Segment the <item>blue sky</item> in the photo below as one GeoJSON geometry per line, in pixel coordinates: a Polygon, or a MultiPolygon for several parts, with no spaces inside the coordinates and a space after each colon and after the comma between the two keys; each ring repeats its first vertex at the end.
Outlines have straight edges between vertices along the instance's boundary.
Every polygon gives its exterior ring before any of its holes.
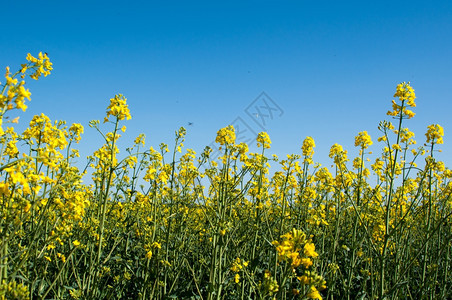
{"type": "Polygon", "coordinates": [[[33,98],[26,113],[20,115],[20,126],[25,126],[34,114],[45,112],[50,118],[82,123],[86,130],[79,148],[83,156],[90,154],[101,144],[98,134],[87,126],[90,120],[103,118],[110,99],[120,92],[127,97],[133,119],[124,123],[128,129],[123,141],[124,150],[140,132],[147,135],[147,146],[157,147],[160,142],[172,143],[175,131],[182,125],[188,129],[186,146],[199,152],[213,141],[217,130],[240,117],[253,131],[260,131],[259,125],[251,119],[257,114],[246,109],[263,92],[282,110],[267,120],[265,126],[273,142],[271,152],[281,156],[291,153],[301,153],[300,146],[305,136],[312,136],[318,145],[313,159],[329,166],[328,152],[332,144],[339,143],[352,153],[356,153],[354,138],[359,131],[368,130],[375,143],[370,150],[377,154],[382,145],[376,143],[379,121],[386,119],[396,85],[403,81],[410,81],[417,94],[416,116],[404,124],[416,133],[419,146],[425,141],[426,126],[438,122],[445,130],[443,153],[437,154],[449,167],[452,163],[451,83],[452,79],[452,3],[447,1],[279,1],[177,2],[173,1],[8,1],[2,4],[3,33],[0,38],[0,61],[2,68],[9,65],[13,70],[23,62],[27,53],[47,52],[55,68],[50,76],[37,82],[27,81],[33,98]]]}

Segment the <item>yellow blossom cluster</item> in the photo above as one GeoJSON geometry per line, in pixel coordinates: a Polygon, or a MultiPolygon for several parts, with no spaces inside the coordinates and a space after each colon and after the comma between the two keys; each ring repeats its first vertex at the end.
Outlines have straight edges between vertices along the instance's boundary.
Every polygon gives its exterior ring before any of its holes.
{"type": "Polygon", "coordinates": [[[104,118],[104,122],[108,121],[109,116],[113,116],[117,118],[118,120],[122,120],[126,119],[127,120],[131,119],[131,117],[129,109],[127,104],[126,103],[127,99],[121,94],[117,94],[119,95],[115,95],[115,97],[110,99],[110,104],[107,108],[107,115],[105,119],[104,118]]]}
{"type": "Polygon", "coordinates": [[[22,65],[21,73],[25,73],[27,69],[31,69],[35,72],[29,76],[36,80],[41,76],[44,75],[44,77],[48,76],[53,68],[49,58],[46,53],[39,52],[38,57],[35,57],[28,53],[26,58],[29,62],[30,63],[26,65],[22,65]]]}
{"type": "Polygon", "coordinates": [[[309,240],[302,231],[294,228],[292,231],[287,233],[281,237],[283,241],[273,241],[272,243],[276,248],[278,260],[288,262],[293,270],[293,272],[301,284],[308,286],[306,297],[313,299],[322,299],[322,298],[319,292],[320,291],[326,288],[324,279],[311,270],[313,263],[312,259],[318,258],[318,254],[315,250],[315,246],[310,239],[309,240]],[[303,267],[299,275],[296,270],[299,266],[303,267]]]}
{"type": "Polygon", "coordinates": [[[235,283],[239,283],[240,281],[240,274],[239,274],[242,270],[248,266],[249,262],[247,261],[241,260],[240,258],[236,258],[233,262],[231,267],[230,270],[234,273],[235,273],[234,277],[234,281],[235,283]]]}
{"type": "Polygon", "coordinates": [[[260,132],[257,137],[257,143],[258,147],[262,147],[261,146],[265,149],[266,149],[270,148],[271,142],[270,138],[267,132],[260,132]]]}
{"type": "Polygon", "coordinates": [[[387,115],[394,116],[394,117],[400,115],[409,119],[414,117],[415,113],[407,108],[410,107],[416,107],[416,103],[414,101],[416,98],[414,90],[409,83],[404,82],[397,85],[396,91],[393,97],[398,97],[402,104],[398,104],[392,99],[392,104],[393,110],[387,112],[387,115]]]}
{"type": "Polygon", "coordinates": [[[309,136],[304,139],[302,146],[301,150],[302,149],[303,156],[308,157],[312,157],[314,153],[315,143],[314,139],[311,137],[309,136]]]}
{"type": "Polygon", "coordinates": [[[427,142],[427,143],[438,144],[443,144],[443,141],[444,131],[443,127],[437,124],[433,124],[428,126],[428,130],[426,134],[427,142]]]}
{"type": "Polygon", "coordinates": [[[358,146],[362,148],[362,149],[366,149],[371,145],[373,144],[370,135],[368,135],[367,131],[361,131],[363,132],[359,132],[359,133],[355,138],[355,146],[358,146]]]}
{"type": "Polygon", "coordinates": [[[217,136],[215,140],[215,142],[219,143],[221,145],[232,145],[235,143],[236,137],[235,130],[233,126],[231,125],[228,126],[221,129],[217,132],[217,136]]]}
{"type": "MultiPolygon", "coordinates": [[[[42,75],[47,76],[52,69],[52,64],[46,54],[40,52],[37,59],[29,53],[27,56],[28,63],[21,66],[21,69],[13,74],[8,66],[6,67],[5,78],[6,82],[0,84],[1,93],[0,94],[0,135],[1,137],[4,133],[2,126],[3,124],[3,118],[6,112],[15,109],[19,109],[26,112],[27,106],[25,103],[25,99],[30,100],[31,93],[25,87],[25,83],[24,79],[27,72],[34,71],[30,76],[32,78],[36,80],[42,75]],[[18,75],[21,79],[19,82],[18,75]]],[[[11,121],[16,124],[19,118],[18,117],[11,121]]]]}
{"type": "Polygon", "coordinates": [[[318,255],[315,251],[315,245],[310,242],[306,239],[306,235],[300,230],[293,229],[292,231],[282,236],[283,240],[281,242],[273,241],[272,244],[276,246],[276,249],[278,253],[278,260],[288,260],[293,268],[295,268],[302,265],[306,268],[311,267],[313,263],[311,259],[317,257],[318,255]],[[300,252],[303,248],[303,254],[305,257],[300,256],[300,252]]]}

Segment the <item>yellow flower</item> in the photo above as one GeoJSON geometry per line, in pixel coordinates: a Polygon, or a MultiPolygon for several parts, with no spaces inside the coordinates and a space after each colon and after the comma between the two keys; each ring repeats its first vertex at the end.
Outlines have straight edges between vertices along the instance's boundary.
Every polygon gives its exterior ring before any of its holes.
{"type": "Polygon", "coordinates": [[[16,146],[17,140],[12,140],[8,142],[5,151],[3,152],[13,158],[18,157],[16,156],[20,153],[19,152],[16,146]]]}
{"type": "Polygon", "coordinates": [[[402,151],[402,149],[400,145],[398,144],[394,144],[392,145],[393,149],[395,149],[399,151],[402,151]]]}
{"type": "Polygon", "coordinates": [[[31,94],[28,89],[26,90],[22,84],[20,87],[19,85],[19,96],[22,98],[28,98],[26,99],[30,100],[30,96],[31,94]]]}
{"type": "Polygon", "coordinates": [[[303,142],[302,149],[302,151],[303,155],[311,158],[314,153],[313,147],[314,149],[315,147],[315,143],[313,138],[309,136],[308,137],[307,136],[303,142]]]}
{"type": "Polygon", "coordinates": [[[383,136],[378,138],[378,142],[385,141],[387,140],[386,136],[383,136]]]}
{"type": "Polygon", "coordinates": [[[392,104],[393,110],[387,112],[387,115],[394,116],[398,116],[401,112],[401,115],[408,118],[411,118],[416,114],[410,110],[406,109],[405,105],[412,107],[417,107],[414,101],[416,97],[413,89],[409,83],[403,82],[397,85],[396,92],[393,97],[398,97],[402,104],[398,105],[393,99],[392,104]]]}
{"type": "Polygon", "coordinates": [[[443,144],[443,141],[444,131],[443,127],[437,124],[433,124],[428,126],[428,130],[426,134],[425,134],[427,138],[427,143],[438,144],[443,144]]]}
{"type": "MultiPolygon", "coordinates": [[[[52,64],[49,59],[46,53],[42,54],[42,52],[38,53],[38,58],[34,57],[29,53],[28,52],[26,59],[32,64],[27,68],[32,69],[36,70],[35,71],[34,73],[30,75],[31,78],[36,80],[42,75],[46,76],[49,75],[51,70],[53,70],[52,64]]],[[[25,72],[24,69],[26,67],[22,67],[22,72],[25,72]]]]}
{"type": "Polygon", "coordinates": [[[410,85],[410,83],[403,82],[396,86],[396,92],[393,97],[398,97],[400,101],[403,101],[408,100],[407,105],[414,107],[416,106],[414,102],[414,100],[416,97],[414,91],[414,90],[410,85]]]}
{"type": "Polygon", "coordinates": [[[308,268],[313,265],[313,263],[311,259],[309,258],[302,258],[301,260],[301,264],[306,268],[308,268]]]}
{"type": "Polygon", "coordinates": [[[84,128],[81,124],[77,123],[73,123],[69,129],[69,135],[71,139],[76,141],[77,144],[81,139],[80,135],[83,134],[84,130],[84,128]]]}
{"type": "Polygon", "coordinates": [[[157,242],[153,242],[151,245],[152,248],[161,249],[161,244],[157,242]]]}
{"type": "Polygon", "coordinates": [[[355,146],[359,146],[363,149],[367,149],[368,147],[369,146],[373,144],[373,143],[370,136],[368,135],[367,131],[361,131],[363,132],[359,132],[357,136],[355,138],[355,146]]]}
{"type": "Polygon", "coordinates": [[[136,139],[135,137],[134,144],[139,145],[137,144],[142,144],[144,147],[145,143],[145,135],[143,134],[139,134],[139,135],[136,139]]]}
{"type": "Polygon", "coordinates": [[[347,151],[343,150],[342,146],[336,143],[331,148],[329,153],[329,157],[334,159],[334,162],[337,164],[343,163],[343,162],[347,161],[347,151]]]}
{"type": "Polygon", "coordinates": [[[317,299],[321,300],[323,299],[318,290],[313,286],[311,286],[310,291],[306,296],[311,299],[317,299]]]}
{"type": "Polygon", "coordinates": [[[318,257],[318,253],[316,252],[315,251],[315,245],[312,243],[306,243],[304,247],[304,253],[305,255],[313,258],[318,257]]]}
{"type": "Polygon", "coordinates": [[[408,119],[413,118],[415,115],[416,114],[412,111],[407,109],[404,109],[404,115],[406,115],[408,119]]]}
{"type": "Polygon", "coordinates": [[[311,280],[310,279],[308,276],[304,275],[300,276],[296,278],[300,281],[301,284],[305,285],[309,284],[311,280]]]}
{"type": "Polygon", "coordinates": [[[150,165],[147,170],[146,175],[142,178],[147,181],[153,180],[155,179],[155,175],[157,171],[152,165],[150,165]]]}
{"type": "Polygon", "coordinates": [[[238,284],[240,280],[240,276],[237,272],[237,274],[235,274],[234,279],[235,283],[237,283],[238,284]]]}
{"type": "Polygon", "coordinates": [[[31,207],[31,205],[29,201],[27,201],[25,207],[24,208],[24,212],[27,213],[30,211],[31,207]]]}
{"type": "Polygon", "coordinates": [[[217,136],[215,142],[219,143],[221,145],[229,144],[232,145],[234,144],[236,139],[235,130],[233,126],[231,125],[221,129],[217,132],[217,136]]]}
{"type": "Polygon", "coordinates": [[[271,141],[268,134],[265,132],[260,132],[257,137],[257,143],[258,147],[264,146],[262,147],[266,149],[270,148],[271,142],[271,141]]]}
{"type": "Polygon", "coordinates": [[[66,262],[66,258],[64,254],[58,253],[57,254],[58,259],[59,258],[64,262],[66,262]]]}
{"type": "Polygon", "coordinates": [[[111,115],[117,118],[118,120],[131,119],[131,117],[129,109],[127,104],[126,103],[127,99],[121,94],[119,94],[114,96],[115,97],[110,99],[110,104],[107,109],[107,115],[106,120],[108,120],[108,117],[111,115]]]}

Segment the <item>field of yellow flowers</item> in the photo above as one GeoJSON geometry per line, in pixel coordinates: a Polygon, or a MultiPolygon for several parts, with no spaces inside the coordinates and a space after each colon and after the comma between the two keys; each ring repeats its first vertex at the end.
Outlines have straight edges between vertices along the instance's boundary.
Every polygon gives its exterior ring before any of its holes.
{"type": "Polygon", "coordinates": [[[120,153],[116,143],[126,129],[123,125],[131,116],[124,96],[118,94],[111,99],[103,123],[94,120],[88,125],[96,130],[105,143],[91,155],[84,170],[77,168],[73,160],[80,155],[74,147],[80,140],[84,129],[81,124],[68,125],[63,121],[52,121],[44,114],[34,116],[27,129],[20,133],[12,126],[18,121],[7,116],[12,110],[24,110],[31,94],[25,86],[24,78],[38,79],[51,73],[52,65],[46,54],[29,55],[15,74],[7,67],[4,81],[0,84],[0,299],[444,299],[452,297],[452,171],[434,157],[438,145],[442,144],[443,130],[437,123],[428,127],[423,147],[416,148],[413,134],[402,122],[414,116],[415,92],[408,83],[398,84],[388,116],[392,120],[379,123],[381,155],[371,164],[368,160],[372,138],[363,130],[354,139],[360,155],[351,159],[339,144],[332,145],[329,155],[334,165],[330,170],[312,161],[316,142],[309,136],[302,142],[300,154],[289,155],[283,159],[268,154],[272,142],[264,131],[257,136],[258,153],[250,153],[246,144],[236,144],[234,127],[229,126],[218,131],[216,139],[222,152],[218,160],[211,159],[209,146],[200,155],[183,146],[186,131],[182,127],[176,132],[174,150],[162,143],[159,149],[145,148],[145,135],[139,135],[131,146],[120,153]],[[90,185],[82,182],[83,176],[91,176],[90,185]],[[270,163],[279,170],[270,176],[270,163]]]}

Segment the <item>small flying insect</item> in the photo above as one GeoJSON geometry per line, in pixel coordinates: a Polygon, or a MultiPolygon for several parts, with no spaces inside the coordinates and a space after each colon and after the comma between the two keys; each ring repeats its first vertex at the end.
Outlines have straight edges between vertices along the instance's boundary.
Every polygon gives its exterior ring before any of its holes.
{"type": "Polygon", "coordinates": [[[190,126],[193,126],[194,123],[192,122],[188,122],[189,127],[190,126]]]}

